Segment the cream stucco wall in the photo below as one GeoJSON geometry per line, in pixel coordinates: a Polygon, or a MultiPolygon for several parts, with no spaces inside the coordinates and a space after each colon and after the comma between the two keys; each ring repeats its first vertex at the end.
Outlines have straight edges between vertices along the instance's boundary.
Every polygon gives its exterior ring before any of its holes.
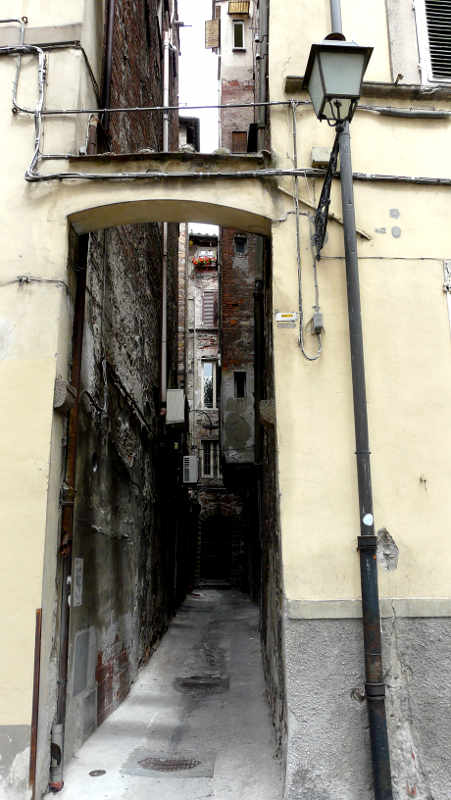
{"type": "MultiPolygon", "coordinates": [[[[64,217],[55,224],[54,213],[59,201],[42,187],[27,185],[23,176],[32,154],[34,133],[33,118],[11,114],[11,95],[16,59],[0,57],[0,133],[3,155],[0,276],[0,436],[3,444],[0,454],[0,528],[4,536],[2,566],[0,626],[5,655],[0,668],[0,725],[9,730],[30,724],[33,673],[35,610],[43,607],[43,640],[41,661],[42,739],[48,741],[52,693],[56,687],[49,664],[55,624],[55,574],[59,519],[59,497],[62,475],[62,439],[65,428],[62,419],[53,413],[53,388],[56,375],[68,376],[72,305],[67,283],[68,227],[64,217]],[[30,282],[18,281],[18,276],[28,276],[30,282]]],[[[74,37],[74,31],[82,31],[84,16],[91,18],[97,11],[93,2],[5,2],[1,7],[0,18],[29,16],[26,41],[60,41],[74,37]]],[[[95,99],[80,51],[68,49],[48,54],[47,104],[93,103],[95,99]]],[[[80,141],[80,123],[74,117],[46,125],[44,143],[46,150],[71,151],[80,141]]],[[[37,98],[37,71],[35,57],[23,56],[18,98],[19,104],[33,107],[37,98]]],[[[18,41],[17,25],[0,25],[0,46],[18,41]]],[[[84,45],[94,51],[93,42],[98,33],[91,25],[84,45]]]]}
{"type": "MultiPolygon", "coordinates": [[[[427,598],[442,599],[442,613],[449,613],[449,555],[445,545],[450,511],[447,490],[450,444],[448,399],[451,386],[451,342],[446,298],[443,293],[443,260],[449,258],[451,244],[448,231],[449,188],[391,183],[356,182],[356,225],[371,238],[358,237],[376,528],[387,527],[401,551],[397,571],[380,571],[381,594],[387,598],[417,598],[408,613],[426,614],[435,604],[427,598]]],[[[275,328],[275,360],[278,421],[282,538],[285,587],[289,607],[294,616],[317,616],[354,615],[360,592],[359,562],[355,544],[359,528],[342,226],[329,222],[328,239],[319,268],[321,305],[325,318],[324,352],[318,362],[308,364],[299,353],[296,330],[275,328]]],[[[447,144],[450,132],[450,120],[393,119],[358,110],[351,127],[353,167],[357,172],[440,177],[451,175],[447,144]]],[[[271,100],[281,99],[286,75],[303,75],[311,42],[320,40],[330,29],[329,2],[324,0],[312,15],[310,1],[294,4],[289,28],[279,14],[271,14],[271,100]]],[[[351,1],[342,3],[343,29],[350,39],[376,47],[365,80],[382,82],[391,81],[384,2],[374,3],[370,9],[351,1]]],[[[296,311],[297,285],[293,219],[273,232],[275,311],[296,311]]],[[[317,121],[308,107],[297,107],[298,166],[310,168],[312,146],[333,146],[333,131],[317,121]]],[[[272,109],[272,139],[280,165],[292,164],[292,126],[287,109],[272,109]]],[[[306,320],[313,304],[311,230],[305,217],[302,224],[303,282],[306,320]]],[[[315,207],[321,188],[321,181],[300,178],[301,197],[315,207]]],[[[369,105],[424,106],[424,102],[367,97],[361,100],[369,105]]],[[[341,217],[339,182],[334,185],[331,209],[341,217]]],[[[279,181],[287,192],[293,191],[290,178],[279,181]]],[[[306,334],[310,352],[315,352],[315,339],[306,334]]],[[[447,107],[447,103],[435,101],[434,108],[447,107]]]]}

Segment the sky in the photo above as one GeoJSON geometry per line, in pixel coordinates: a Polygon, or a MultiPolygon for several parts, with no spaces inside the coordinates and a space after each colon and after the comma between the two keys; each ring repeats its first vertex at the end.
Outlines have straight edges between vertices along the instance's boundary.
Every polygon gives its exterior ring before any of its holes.
{"type": "MultiPolygon", "coordinates": [[[[205,21],[212,18],[212,0],[178,0],[178,18],[187,25],[180,28],[181,48],[179,84],[180,105],[218,104],[217,58],[210,49],[205,49],[205,21]]],[[[186,111],[186,116],[194,116],[200,118],[200,152],[211,152],[218,147],[218,110],[194,110],[186,111]]],[[[218,234],[217,226],[195,223],[190,223],[190,230],[207,234],[218,234]]],[[[183,109],[180,109],[180,116],[184,115],[183,109]]]]}
{"type": "MultiPolygon", "coordinates": [[[[178,0],[179,20],[192,27],[180,27],[181,47],[179,92],[180,96],[180,104],[194,105],[217,104],[218,100],[217,63],[217,58],[210,49],[205,49],[205,21],[211,19],[212,11],[212,0],[178,0]]],[[[200,118],[200,130],[201,152],[212,152],[218,145],[218,122],[217,109],[212,110],[194,110],[185,112],[187,116],[195,116],[200,118]]],[[[182,108],[179,114],[183,115],[182,108]]]]}

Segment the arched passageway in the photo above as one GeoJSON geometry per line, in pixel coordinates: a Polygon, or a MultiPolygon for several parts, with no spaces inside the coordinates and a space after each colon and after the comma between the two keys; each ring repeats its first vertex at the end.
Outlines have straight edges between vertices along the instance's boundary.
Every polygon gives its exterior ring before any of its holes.
{"type": "MultiPolygon", "coordinates": [[[[90,192],[91,206],[81,208],[80,196],[67,217],[70,226],[69,269],[70,302],[64,328],[73,314],[72,376],[79,399],[73,410],[66,464],[72,469],[74,505],[71,549],[59,564],[60,624],[60,685],[68,684],[64,700],[65,751],[68,758],[126,697],[140,667],[147,662],[185,593],[193,590],[199,578],[218,577],[247,591],[260,606],[260,625],[267,654],[277,633],[272,622],[271,597],[278,593],[280,570],[276,519],[271,517],[275,504],[274,431],[253,420],[258,427],[259,467],[253,465],[246,478],[232,476],[231,486],[239,489],[240,503],[250,498],[251,505],[240,513],[219,510],[220,520],[206,518],[205,537],[199,553],[199,487],[182,483],[182,456],[190,454],[187,425],[168,426],[161,400],[161,333],[163,244],[158,221],[168,222],[167,295],[167,372],[169,389],[178,390],[177,365],[178,345],[191,324],[185,319],[185,333],[180,332],[181,297],[177,280],[193,266],[178,242],[178,222],[191,220],[232,225],[234,231],[247,231],[251,241],[260,240],[261,261],[257,288],[253,274],[248,303],[244,311],[253,345],[248,359],[259,358],[260,383],[252,378],[252,406],[272,392],[271,295],[271,269],[269,251],[262,235],[270,231],[270,218],[238,206],[230,207],[193,200],[143,198],[100,203],[96,192],[90,192]],[[76,595],[66,619],[69,572],[76,595]],[[261,465],[266,457],[270,469],[265,476],[261,465]]],[[[271,684],[270,657],[266,657],[267,676],[271,684]]]]}

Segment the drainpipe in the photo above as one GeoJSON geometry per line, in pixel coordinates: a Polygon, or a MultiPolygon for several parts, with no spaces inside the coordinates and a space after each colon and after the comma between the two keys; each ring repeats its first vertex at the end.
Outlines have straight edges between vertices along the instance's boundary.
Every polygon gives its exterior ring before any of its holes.
{"type": "MultiPolygon", "coordinates": [[[[113,36],[115,8],[115,0],[107,0],[107,14],[106,31],[105,54],[102,82],[102,95],[101,100],[103,108],[109,108],[111,104],[112,65],[113,51],[113,36]]],[[[109,113],[105,112],[102,119],[102,137],[105,148],[109,150],[108,133],[110,117],[109,113]]]]}
{"type": "MultiPolygon", "coordinates": [[[[167,398],[167,285],[168,263],[168,222],[163,222],[163,252],[162,275],[162,325],[161,348],[161,409],[165,411],[167,398]]],[[[163,104],[166,109],[169,105],[169,60],[170,46],[169,31],[165,30],[164,34],[163,51],[163,104]]],[[[163,152],[169,152],[169,112],[165,110],[163,114],[163,152]]]]}
{"type": "MultiPolygon", "coordinates": [[[[385,686],[383,676],[381,630],[376,552],[377,542],[374,525],[365,375],[355,216],[349,125],[346,121],[339,131],[340,171],[345,252],[354,413],[360,525],[360,534],[358,541],[360,561],[366,680],[365,684],[369,722],[374,782],[374,793],[376,800],[393,800],[385,703],[385,686]]],[[[342,33],[340,0],[330,0],[333,32],[342,33]]]]}
{"type": "MultiPolygon", "coordinates": [[[[267,101],[267,82],[268,60],[268,17],[269,13],[268,0],[260,0],[259,11],[259,20],[260,58],[258,62],[258,71],[259,79],[258,84],[259,88],[257,101],[263,103],[267,101]]],[[[257,151],[264,150],[265,144],[265,133],[267,122],[267,110],[266,106],[259,106],[258,111],[257,151]]]]}
{"type": "Polygon", "coordinates": [[[65,478],[61,495],[62,507],[62,517],[59,556],[61,560],[60,572],[61,578],[61,597],[60,604],[57,703],[55,719],[52,729],[51,744],[51,762],[49,788],[55,793],[63,788],[64,747],[68,661],[72,555],[77,450],[80,392],[81,365],[84,323],[87,252],[89,236],[80,237],[78,256],[78,275],[74,314],[71,383],[76,391],[76,400],[69,417],[65,478]]]}

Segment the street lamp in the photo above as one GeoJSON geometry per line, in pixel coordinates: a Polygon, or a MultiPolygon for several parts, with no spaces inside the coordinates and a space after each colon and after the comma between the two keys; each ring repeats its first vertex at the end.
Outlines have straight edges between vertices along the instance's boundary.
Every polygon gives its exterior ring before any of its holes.
{"type": "Polygon", "coordinates": [[[338,151],[340,155],[340,175],[342,202],[352,376],[355,437],[359,502],[360,532],[358,543],[360,558],[366,678],[365,686],[367,699],[373,767],[375,800],[393,800],[385,704],[385,689],[381,649],[381,630],[376,556],[377,546],[374,524],[363,342],[351,156],[349,126],[360,95],[362,80],[372,51],[372,47],[361,47],[354,43],[346,42],[342,33],[333,33],[320,44],[312,45],[302,87],[310,93],[316,116],[336,128],[336,138],[315,218],[315,243],[319,260],[327,223],[331,184],[336,171],[338,151]]]}
{"type": "Polygon", "coordinates": [[[309,92],[316,115],[319,120],[326,119],[330,125],[335,126],[340,123],[351,120],[360,96],[362,80],[372,53],[373,48],[360,46],[354,42],[346,42],[343,34],[331,34],[321,43],[312,45],[304,78],[303,87],[309,92]]]}

